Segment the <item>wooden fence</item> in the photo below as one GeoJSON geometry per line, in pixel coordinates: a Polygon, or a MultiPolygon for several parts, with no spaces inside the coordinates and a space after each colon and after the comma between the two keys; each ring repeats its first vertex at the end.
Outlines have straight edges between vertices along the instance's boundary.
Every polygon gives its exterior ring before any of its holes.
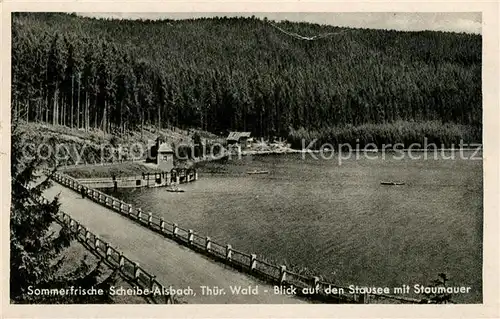
{"type": "Polygon", "coordinates": [[[131,163],[144,162],[146,158],[138,158],[140,159],[124,160],[120,160],[109,162],[86,162],[82,163],[74,164],[61,163],[56,166],[61,169],[66,169],[83,167],[90,166],[110,166],[122,163],[131,163]]]}
{"type": "Polygon", "coordinates": [[[77,180],[66,175],[55,172],[51,177],[57,182],[78,192],[82,191],[93,201],[111,209],[156,232],[196,251],[239,270],[250,274],[272,283],[284,286],[295,286],[299,295],[328,302],[349,303],[422,303],[419,299],[380,294],[362,294],[350,293],[350,289],[323,281],[318,277],[308,277],[287,269],[285,265],[276,265],[257,258],[256,254],[249,254],[235,249],[229,244],[224,245],[216,242],[207,236],[202,236],[191,229],[182,228],[176,223],[167,221],[160,217],[155,216],[150,212],[145,212],[138,208],[97,190],[79,184],[77,180]],[[338,293],[330,293],[336,289],[338,293]]]}
{"type": "MultiPolygon", "coordinates": [[[[174,295],[162,293],[169,290],[157,280],[155,275],[150,274],[135,262],[125,256],[117,249],[113,247],[90,231],[85,227],[65,213],[59,210],[55,217],[57,222],[62,226],[68,228],[72,233],[76,234],[77,238],[85,247],[102,260],[113,270],[117,270],[128,280],[144,290],[149,288],[149,291],[159,291],[159,294],[150,293],[147,297],[155,303],[162,303],[172,304],[177,303],[177,299],[174,295]]],[[[34,200],[40,204],[48,204],[49,200],[41,196],[34,200]]]]}
{"type": "Polygon", "coordinates": [[[169,186],[173,184],[183,184],[198,180],[198,175],[196,169],[173,169],[170,171],[151,173],[144,173],[140,175],[121,177],[109,177],[87,178],[78,178],[77,180],[81,185],[93,188],[112,188],[116,186],[118,188],[158,187],[169,186]]]}

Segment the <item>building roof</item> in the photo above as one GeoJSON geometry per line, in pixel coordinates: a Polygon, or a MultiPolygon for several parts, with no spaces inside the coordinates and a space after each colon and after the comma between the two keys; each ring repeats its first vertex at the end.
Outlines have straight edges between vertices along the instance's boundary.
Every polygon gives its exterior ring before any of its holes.
{"type": "Polygon", "coordinates": [[[169,153],[173,153],[173,150],[171,146],[167,143],[163,143],[159,145],[158,153],[164,153],[168,152],[169,153]]]}
{"type": "Polygon", "coordinates": [[[230,132],[227,138],[227,140],[239,141],[240,138],[249,138],[251,134],[250,132],[230,132]]]}

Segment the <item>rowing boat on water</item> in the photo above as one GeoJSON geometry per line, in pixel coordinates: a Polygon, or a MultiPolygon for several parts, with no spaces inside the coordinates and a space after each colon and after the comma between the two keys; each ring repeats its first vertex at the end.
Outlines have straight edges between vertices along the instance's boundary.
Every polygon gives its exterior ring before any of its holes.
{"type": "Polygon", "coordinates": [[[246,173],[251,175],[254,174],[267,174],[270,172],[268,171],[259,171],[253,170],[255,171],[248,172],[246,173]]]}
{"type": "Polygon", "coordinates": [[[381,182],[381,185],[405,185],[405,183],[403,182],[381,182]]]}

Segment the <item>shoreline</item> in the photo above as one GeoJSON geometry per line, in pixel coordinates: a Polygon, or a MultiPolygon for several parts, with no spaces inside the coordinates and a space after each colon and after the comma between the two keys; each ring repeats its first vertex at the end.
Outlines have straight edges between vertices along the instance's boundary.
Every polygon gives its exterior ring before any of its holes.
{"type": "MultiPolygon", "coordinates": [[[[421,153],[428,152],[472,152],[476,151],[483,152],[483,146],[481,145],[476,148],[456,148],[434,149],[353,149],[349,152],[362,152],[377,153],[389,152],[393,153],[398,152],[417,152],[421,153]]],[[[337,152],[334,150],[328,149],[322,150],[315,150],[285,149],[283,150],[257,151],[247,150],[249,151],[241,151],[240,154],[244,156],[249,155],[256,155],[279,154],[301,154],[314,153],[318,154],[324,152],[337,152]]],[[[237,156],[238,153],[232,154],[226,156],[237,156]]],[[[342,151],[339,153],[350,153],[347,151],[342,151]]]]}
{"type": "MultiPolygon", "coordinates": [[[[336,153],[340,154],[359,153],[381,154],[388,153],[396,154],[397,153],[409,153],[413,152],[418,153],[446,153],[475,152],[475,154],[482,154],[483,150],[482,145],[475,149],[470,148],[456,149],[396,149],[380,149],[375,150],[369,149],[357,149],[350,152],[345,151],[340,153],[330,149],[321,151],[319,150],[304,150],[290,149],[268,150],[243,150],[240,152],[223,154],[224,155],[190,159],[181,161],[182,165],[178,165],[178,168],[188,168],[199,164],[222,160],[247,156],[285,155],[296,154],[318,154],[325,153],[329,154],[336,153]]],[[[149,165],[142,159],[140,160],[131,160],[120,162],[86,163],[78,165],[61,165],[59,168],[67,174],[77,171],[83,170],[87,171],[86,178],[99,177],[104,177],[101,171],[97,173],[93,171],[98,171],[116,169],[121,167],[122,169],[130,165],[139,165],[142,169],[138,167],[129,167],[125,170],[137,170],[137,175],[149,170],[152,172],[159,172],[154,168],[149,165]]],[[[117,174],[117,176],[128,176],[130,175],[117,174]]]]}

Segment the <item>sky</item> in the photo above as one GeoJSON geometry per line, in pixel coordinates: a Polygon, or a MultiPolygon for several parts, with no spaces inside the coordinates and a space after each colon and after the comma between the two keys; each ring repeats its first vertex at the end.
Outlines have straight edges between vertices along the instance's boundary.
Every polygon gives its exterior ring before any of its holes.
{"type": "Polygon", "coordinates": [[[254,15],[261,18],[266,17],[271,20],[279,21],[284,20],[306,22],[338,26],[361,28],[383,29],[387,29],[407,31],[418,31],[427,30],[461,32],[481,34],[481,13],[471,12],[409,12],[411,13],[381,12],[372,13],[366,12],[342,13],[337,12],[321,13],[300,13],[296,12],[288,13],[283,12],[269,13],[253,13],[249,12],[239,13],[202,13],[198,12],[178,13],[164,13],[160,12],[150,13],[116,12],[118,13],[77,13],[84,16],[107,18],[134,19],[181,19],[205,17],[226,16],[243,16],[248,17],[254,15]]]}

